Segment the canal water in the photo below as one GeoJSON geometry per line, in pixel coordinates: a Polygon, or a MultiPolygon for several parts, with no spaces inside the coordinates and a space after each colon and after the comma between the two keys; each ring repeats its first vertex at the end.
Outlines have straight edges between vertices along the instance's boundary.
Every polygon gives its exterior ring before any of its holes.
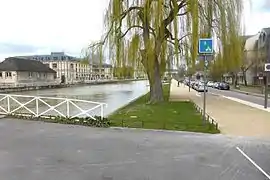
{"type": "MultiPolygon", "coordinates": [[[[149,91],[148,81],[143,81],[138,81],[119,83],[113,84],[93,85],[75,86],[66,88],[56,89],[52,89],[29,91],[17,92],[12,94],[26,95],[35,96],[50,97],[63,98],[84,100],[105,103],[108,105],[104,110],[104,115],[106,116],[135,99],[145,94],[149,91]]],[[[84,110],[90,109],[96,105],[91,103],[77,102],[73,102],[84,110]]],[[[75,115],[81,112],[78,108],[70,104],[69,110],[71,114],[75,115]]],[[[53,106],[62,101],[60,100],[47,100],[46,98],[42,99],[49,105],[53,106]]],[[[39,101],[39,113],[48,109],[49,107],[45,104],[39,101]]],[[[65,115],[67,110],[66,105],[67,104],[63,104],[56,108],[65,115]]],[[[34,112],[36,111],[36,105],[34,101],[26,105],[28,108],[34,112]]],[[[26,103],[28,101],[32,98],[16,97],[17,100],[22,103],[26,103]]],[[[100,115],[100,110],[98,108],[90,112],[91,115],[100,115]]],[[[15,102],[9,102],[13,105],[12,109],[18,108],[20,105],[15,102]]],[[[54,111],[51,111],[44,114],[45,115],[51,114],[52,115],[57,115],[58,113],[54,111]]],[[[22,112],[27,112],[28,110],[24,108],[21,108],[22,112]]],[[[1,106],[8,102],[2,101],[0,103],[1,106]]]]}

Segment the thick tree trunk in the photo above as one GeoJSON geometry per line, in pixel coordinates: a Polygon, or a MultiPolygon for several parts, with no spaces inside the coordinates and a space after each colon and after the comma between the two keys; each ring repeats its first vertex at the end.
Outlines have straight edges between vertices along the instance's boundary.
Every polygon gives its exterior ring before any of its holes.
{"type": "Polygon", "coordinates": [[[237,74],[233,73],[233,82],[232,82],[234,87],[236,88],[238,84],[238,79],[237,74]]]}
{"type": "Polygon", "coordinates": [[[152,103],[154,103],[163,102],[164,100],[163,92],[162,83],[161,77],[159,64],[157,59],[156,58],[154,66],[154,70],[152,71],[153,76],[150,77],[153,79],[150,79],[150,89],[152,89],[152,91],[150,91],[150,98],[149,102],[152,103]]]}
{"type": "Polygon", "coordinates": [[[147,73],[148,78],[150,87],[150,96],[149,103],[156,103],[164,101],[163,92],[162,83],[158,59],[157,56],[154,63],[154,67],[150,67],[147,60],[148,59],[143,51],[141,51],[142,59],[142,61],[141,61],[147,73]],[[151,69],[152,68],[154,69],[151,69]]]}
{"type": "Polygon", "coordinates": [[[243,72],[243,76],[244,84],[246,87],[247,85],[246,72],[243,72]]]}
{"type": "Polygon", "coordinates": [[[152,79],[150,74],[148,70],[147,72],[147,75],[149,83],[150,91],[150,95],[151,95],[153,90],[153,86],[150,84],[152,84],[151,81],[152,79]]]}
{"type": "Polygon", "coordinates": [[[247,86],[246,73],[248,69],[246,69],[243,67],[241,67],[242,75],[243,76],[242,83],[244,80],[244,85],[247,86]]]}

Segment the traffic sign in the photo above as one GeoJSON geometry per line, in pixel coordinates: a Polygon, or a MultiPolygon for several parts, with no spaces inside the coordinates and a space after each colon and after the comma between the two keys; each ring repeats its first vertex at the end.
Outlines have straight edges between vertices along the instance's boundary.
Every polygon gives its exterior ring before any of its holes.
{"type": "Polygon", "coordinates": [[[202,54],[213,54],[213,39],[211,38],[201,38],[203,39],[199,39],[199,53],[202,54]]]}
{"type": "Polygon", "coordinates": [[[265,70],[266,72],[270,72],[270,63],[265,63],[265,70]]]}
{"type": "Polygon", "coordinates": [[[264,73],[260,72],[256,74],[258,75],[257,76],[259,80],[263,80],[264,78],[264,73]]]}

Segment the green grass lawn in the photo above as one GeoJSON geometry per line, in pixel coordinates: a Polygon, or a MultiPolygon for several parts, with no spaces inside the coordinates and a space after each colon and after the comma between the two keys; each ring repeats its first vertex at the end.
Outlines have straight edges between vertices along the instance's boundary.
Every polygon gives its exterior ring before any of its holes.
{"type": "Polygon", "coordinates": [[[191,102],[168,102],[170,91],[170,85],[164,85],[163,88],[164,92],[165,102],[157,104],[146,104],[149,97],[149,93],[143,96],[124,107],[120,109],[110,116],[108,117],[112,124],[112,126],[119,126],[136,128],[157,129],[175,130],[184,131],[200,132],[211,133],[219,133],[219,130],[215,129],[214,125],[210,124],[203,124],[201,115],[197,112],[191,102]]]}

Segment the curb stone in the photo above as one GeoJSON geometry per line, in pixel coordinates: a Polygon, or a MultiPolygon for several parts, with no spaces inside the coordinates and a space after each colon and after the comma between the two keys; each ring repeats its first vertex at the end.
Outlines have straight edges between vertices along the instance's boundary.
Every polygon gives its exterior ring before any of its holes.
{"type": "Polygon", "coordinates": [[[198,135],[219,136],[224,136],[220,133],[215,134],[199,132],[183,131],[169,130],[153,129],[137,128],[120,127],[109,127],[109,129],[116,130],[127,131],[125,130],[130,131],[130,130],[137,131],[153,132],[157,132],[172,133],[176,133],[190,135],[198,135]]]}

